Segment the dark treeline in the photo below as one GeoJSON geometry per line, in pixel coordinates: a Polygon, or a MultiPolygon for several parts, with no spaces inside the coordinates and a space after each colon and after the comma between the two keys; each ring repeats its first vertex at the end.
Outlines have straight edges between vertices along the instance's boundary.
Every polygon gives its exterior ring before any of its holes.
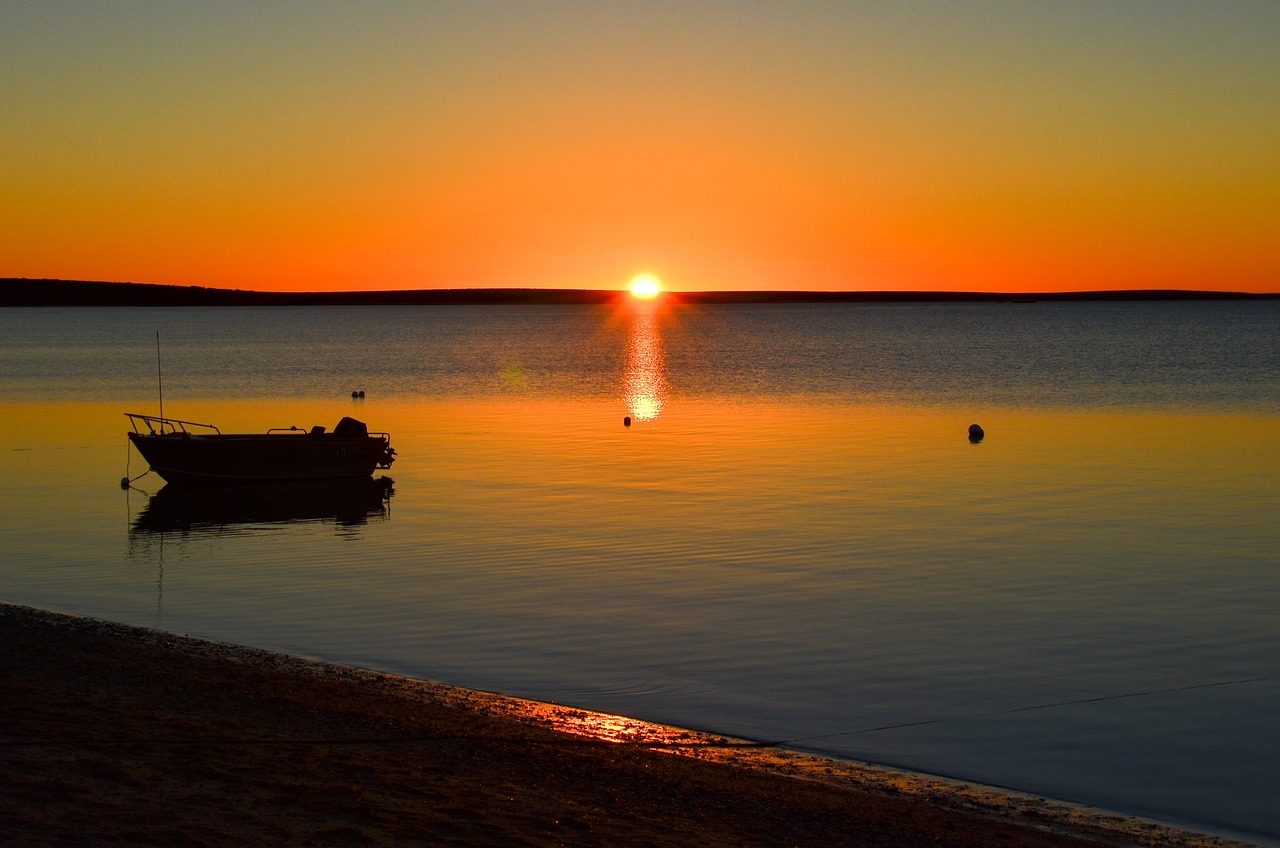
{"type": "MultiPolygon", "coordinates": [[[[615,303],[628,297],[626,291],[604,290],[496,288],[320,292],[269,292],[172,285],[14,278],[0,279],[0,306],[235,306],[521,304],[592,304],[615,303]]],[[[1089,292],[1017,293],[891,291],[717,291],[672,293],[668,296],[685,303],[719,304],[806,303],[987,302],[1274,299],[1280,295],[1180,290],[1114,290],[1089,292]]]]}
{"type": "Polygon", "coordinates": [[[369,305],[599,303],[616,301],[626,293],[614,291],[519,289],[452,289],[324,292],[272,292],[156,284],[23,279],[0,279],[0,306],[286,306],[309,305],[369,305]]]}

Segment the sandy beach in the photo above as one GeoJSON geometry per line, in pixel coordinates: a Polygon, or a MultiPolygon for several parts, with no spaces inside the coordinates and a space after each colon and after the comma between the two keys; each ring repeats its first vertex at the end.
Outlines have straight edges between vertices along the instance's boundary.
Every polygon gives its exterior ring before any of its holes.
{"type": "Polygon", "coordinates": [[[612,846],[643,845],[1072,846],[1223,846],[1237,844],[1136,820],[923,776],[753,746],[731,739],[88,619],[0,603],[0,844],[15,846],[106,844],[186,846],[259,845],[445,845],[612,846]]]}

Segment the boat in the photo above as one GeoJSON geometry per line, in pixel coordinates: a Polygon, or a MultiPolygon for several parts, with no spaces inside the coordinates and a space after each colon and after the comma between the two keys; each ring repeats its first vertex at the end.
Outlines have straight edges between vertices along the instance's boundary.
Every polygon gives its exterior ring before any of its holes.
{"type": "Polygon", "coordinates": [[[171,484],[216,484],[369,478],[375,469],[389,469],[396,455],[388,433],[370,432],[364,422],[344,416],[330,433],[323,426],[276,428],[257,434],[224,434],[215,425],[125,412],[132,425],[129,440],[158,475],[171,484]]]}

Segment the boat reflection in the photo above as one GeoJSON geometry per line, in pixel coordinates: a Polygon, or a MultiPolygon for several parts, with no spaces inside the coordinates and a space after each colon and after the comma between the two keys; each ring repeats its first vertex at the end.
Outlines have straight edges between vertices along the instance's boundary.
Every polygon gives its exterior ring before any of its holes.
{"type": "Polygon", "coordinates": [[[628,343],[623,385],[624,400],[632,417],[638,422],[656,420],[661,413],[666,397],[665,363],[656,306],[652,305],[639,306],[635,311],[628,343]]]}
{"type": "Polygon", "coordinates": [[[386,477],[370,479],[297,482],[209,488],[167,484],[157,492],[131,526],[131,533],[221,532],[253,525],[275,525],[305,522],[331,522],[343,528],[367,524],[371,520],[387,520],[390,516],[390,500],[394,493],[393,480],[386,477]]]}

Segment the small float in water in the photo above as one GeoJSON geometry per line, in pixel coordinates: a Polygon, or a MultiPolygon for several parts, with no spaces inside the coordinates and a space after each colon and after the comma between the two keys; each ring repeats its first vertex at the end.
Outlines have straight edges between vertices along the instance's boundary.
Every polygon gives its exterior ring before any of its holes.
{"type": "Polygon", "coordinates": [[[331,433],[321,425],[307,429],[295,427],[275,428],[259,434],[223,434],[216,426],[169,418],[126,413],[133,427],[127,436],[154,472],[170,483],[207,484],[352,479],[370,477],[375,469],[389,469],[396,455],[388,433],[370,432],[363,422],[344,416],[331,433]]]}

